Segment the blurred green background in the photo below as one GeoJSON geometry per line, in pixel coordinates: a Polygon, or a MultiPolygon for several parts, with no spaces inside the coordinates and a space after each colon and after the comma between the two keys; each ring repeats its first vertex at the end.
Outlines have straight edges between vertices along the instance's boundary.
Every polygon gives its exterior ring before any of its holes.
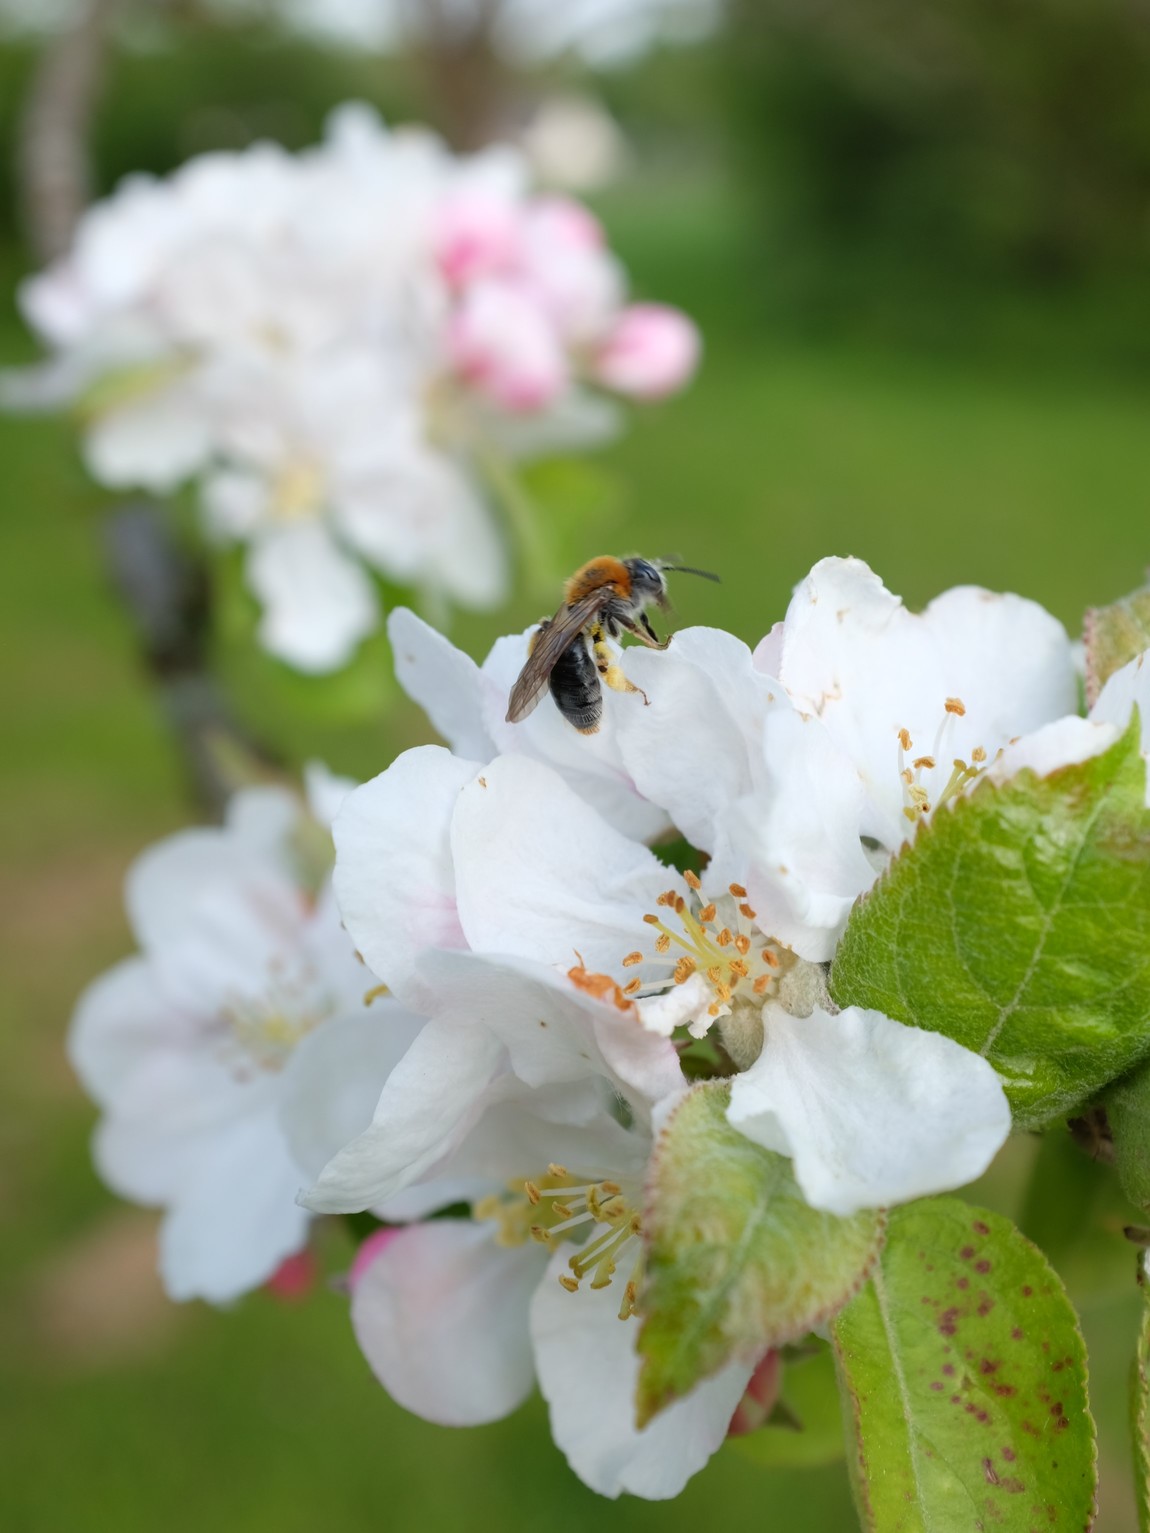
{"type": "MultiPolygon", "coordinates": [[[[724,585],[680,587],[681,621],[722,623],[753,643],[783,612],[790,588],[821,555],[857,553],[915,605],[956,582],[1016,589],[1047,603],[1076,634],[1083,609],[1138,584],[1150,549],[1150,14],[1120,0],[970,0],[927,12],[907,1],[734,0],[727,25],[693,48],[658,49],[603,75],[564,60],[492,87],[511,116],[558,84],[592,92],[612,110],[629,147],[622,175],[592,198],[641,295],[682,304],[703,326],[706,363],[684,397],[643,413],[591,474],[545,469],[532,484],[553,523],[557,557],[574,563],[603,550],[678,554],[722,572],[724,585]]],[[[121,1205],[96,1182],[86,1150],[94,1115],[71,1076],[62,1047],[71,1004],[82,984],[129,948],[119,886],[132,855],[194,814],[179,762],[106,575],[100,528],[113,502],[85,480],[66,424],[0,418],[0,660],[4,673],[3,1027],[0,1031],[0,1527],[17,1530],[365,1530],[542,1529],[743,1526],[840,1530],[855,1524],[842,1465],[768,1473],[732,1444],[669,1506],[600,1502],[566,1471],[537,1404],[492,1429],[448,1433],[405,1416],[375,1386],[351,1339],[343,1300],[326,1289],[294,1308],[257,1294],[227,1313],[167,1304],[153,1274],[153,1216],[121,1205]]],[[[92,138],[99,190],[133,168],[167,169],[190,153],[272,135],[296,147],[315,139],[329,106],[352,95],[375,101],[390,120],[451,115],[423,64],[307,45],[261,25],[225,27],[184,5],[145,36],[114,48],[92,138]]],[[[1102,1530],[1134,1529],[1124,1402],[1137,1311],[1124,1211],[1106,1172],[1060,1138],[1013,1144],[979,1196],[1018,1216],[1067,1277],[1087,1329],[1102,1442],[1102,1530]],[[1039,1155],[1052,1193],[1036,1202],[1025,1189],[1039,1155]]],[[[249,618],[233,595],[220,610],[220,660],[239,713],[292,764],[319,753],[338,769],[367,777],[428,732],[416,710],[397,698],[378,642],[333,689],[292,678],[234,638],[249,618]]],[[[0,44],[0,352],[7,363],[36,355],[8,294],[33,263],[17,218],[16,128],[39,48],[11,36],[0,44]]],[[[523,595],[507,613],[459,621],[453,636],[474,654],[539,614],[539,598],[523,595]]],[[[351,1248],[332,1230],[326,1256],[337,1269],[351,1248]]]]}

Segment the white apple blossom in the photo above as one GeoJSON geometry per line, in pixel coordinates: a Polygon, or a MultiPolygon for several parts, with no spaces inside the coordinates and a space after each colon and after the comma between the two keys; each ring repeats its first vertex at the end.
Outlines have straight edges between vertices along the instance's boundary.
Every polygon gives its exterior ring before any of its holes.
{"type": "Polygon", "coordinates": [[[403,755],[387,772],[350,796],[336,822],[336,888],[345,922],[365,959],[404,1003],[421,1010],[433,1002],[436,969],[452,950],[514,958],[564,972],[573,968],[607,976],[637,1002],[646,1027],[667,1036],[681,1025],[700,1037],[715,1023],[738,1075],[732,1095],[731,1120],[761,1142],[792,1157],[800,1185],[811,1204],[844,1214],[962,1185],[982,1172],[1009,1132],[1011,1115],[993,1067],[950,1040],[854,1008],[832,1015],[819,967],[799,959],[758,917],[743,886],[717,887],[667,869],[650,850],[613,827],[549,767],[523,756],[502,756],[483,766],[429,747],[403,755]],[[385,849],[391,876],[378,876],[385,849]]]}
{"type": "Polygon", "coordinates": [[[408,1052],[387,1077],[371,1126],[331,1161],[305,1199],[321,1212],[372,1206],[415,1223],[373,1238],[352,1271],[352,1318],[361,1347],[384,1386],[404,1407],[441,1424],[470,1425],[497,1419],[522,1403],[537,1379],[550,1405],[554,1438],[579,1476],[604,1495],[674,1496],[723,1441],[754,1364],[735,1361],[639,1433],[631,1418],[639,1363],[631,1324],[642,1276],[641,1201],[659,1105],[673,1100],[686,1086],[673,1045],[642,1027],[635,1007],[613,984],[575,964],[566,975],[546,965],[463,953],[442,953],[425,958],[423,995],[430,1016],[408,1052]],[[475,1219],[419,1222],[424,1212],[467,1199],[475,1219]]]}
{"type": "Polygon", "coordinates": [[[531,195],[523,156],[508,147],[461,159],[424,131],[387,132],[366,106],[338,110],[323,144],[295,156],[272,144],[198,157],[164,180],[135,175],[84,217],[69,256],[23,287],[24,311],[54,356],[30,383],[8,382],[8,402],[75,403],[84,423],[87,466],[103,484],[169,493],[191,478],[199,481],[209,533],[249,545],[248,581],[265,610],[260,639],[269,651],[302,670],[325,671],[344,663],[381,617],[374,572],[444,602],[490,608],[506,590],[506,553],[488,499],[517,457],[598,443],[617,430],[617,413],[601,390],[643,399],[662,395],[684,384],[695,366],[698,338],[686,317],[652,305],[626,305],[624,276],[592,214],[568,199],[531,195]]]}
{"type": "Polygon", "coordinates": [[[1060,623],[1033,602],[972,587],[955,587],[913,615],[859,559],[825,559],[799,586],[784,618],[753,653],[728,633],[699,629],[680,632],[666,654],[629,654],[628,673],[651,699],[651,707],[620,715],[619,748],[629,774],[643,794],[666,808],[686,837],[712,855],[715,883],[742,883],[769,930],[806,960],[830,959],[852,906],[924,817],[970,784],[1012,740],[1077,711],[1077,686],[1072,647],[1060,623]],[[710,742],[706,753],[682,748],[683,736],[710,742]]]}
{"type": "Polygon", "coordinates": [[[364,1010],[364,995],[372,983],[341,926],[325,871],[331,842],[315,816],[327,818],[349,786],[323,774],[312,776],[312,814],[287,790],[254,787],[236,795],[223,828],[187,830],[157,844],[139,858],[128,874],[125,903],[139,950],[92,984],[78,1003],[70,1037],[70,1054],[82,1082],[103,1111],[93,1147],[100,1174],[121,1195],[165,1209],[160,1238],[160,1271],[170,1296],[227,1302],[271,1277],[280,1263],[306,1243],[309,1216],[295,1201],[314,1143],[328,1154],[369,1121],[381,1077],[417,1033],[420,1023],[387,998],[364,1010]],[[355,1053],[358,1072],[324,1073],[323,1059],[338,1047],[355,1053]],[[365,1061],[370,1063],[368,1095],[362,1085],[365,1061]]]}

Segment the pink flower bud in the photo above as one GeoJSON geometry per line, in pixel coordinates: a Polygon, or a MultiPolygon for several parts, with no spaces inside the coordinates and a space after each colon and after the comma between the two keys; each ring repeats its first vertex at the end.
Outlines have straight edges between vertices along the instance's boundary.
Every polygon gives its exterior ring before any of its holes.
{"type": "Polygon", "coordinates": [[[432,237],[435,259],[446,281],[455,288],[512,268],[516,263],[521,245],[523,224],[520,209],[507,199],[472,191],[448,199],[438,208],[433,222],[432,237]]]}
{"type": "Polygon", "coordinates": [[[605,238],[601,224],[583,204],[568,198],[556,197],[534,198],[526,210],[524,220],[526,238],[532,245],[571,249],[602,249],[605,245],[605,238]]]}
{"type": "Polygon", "coordinates": [[[700,336],[694,323],[679,310],[656,304],[637,304],[624,309],[619,315],[596,357],[593,371],[597,381],[616,392],[642,399],[660,398],[681,388],[694,372],[700,354],[700,336]]]}
{"type": "Polygon", "coordinates": [[[538,298],[531,291],[513,282],[488,281],[474,285],[465,293],[449,325],[448,342],[450,361],[458,375],[502,408],[515,413],[529,413],[547,408],[566,387],[568,378],[566,354],[554,326],[538,298]]]}
{"type": "Polygon", "coordinates": [[[743,1436],[763,1426],[771,1416],[781,1394],[783,1367],[781,1354],[776,1350],[769,1350],[760,1361],[749,1381],[745,1392],[732,1417],[727,1433],[728,1437],[743,1436]]]}
{"type": "Polygon", "coordinates": [[[384,1226],[374,1232],[363,1241],[357,1251],[351,1268],[348,1274],[348,1288],[353,1293],[366,1273],[395,1237],[402,1233],[401,1228],[384,1226]]]}
{"type": "Polygon", "coordinates": [[[304,1299],[315,1285],[318,1269],[315,1257],[310,1249],[305,1248],[283,1260],[264,1286],[267,1292],[282,1302],[295,1302],[304,1299]]]}

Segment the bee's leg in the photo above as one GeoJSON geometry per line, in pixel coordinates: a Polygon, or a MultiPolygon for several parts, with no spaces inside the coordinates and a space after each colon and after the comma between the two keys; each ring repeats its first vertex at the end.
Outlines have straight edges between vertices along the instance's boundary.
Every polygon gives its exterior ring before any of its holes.
{"type": "Polygon", "coordinates": [[[671,642],[670,636],[665,640],[659,641],[645,613],[640,615],[638,622],[625,621],[622,626],[634,637],[647,647],[659,650],[665,650],[671,642]]]}
{"type": "Polygon", "coordinates": [[[605,684],[613,690],[625,693],[637,693],[642,696],[645,705],[650,706],[649,699],[643,689],[631,682],[626,676],[618,663],[612,662],[600,673],[605,684]]]}

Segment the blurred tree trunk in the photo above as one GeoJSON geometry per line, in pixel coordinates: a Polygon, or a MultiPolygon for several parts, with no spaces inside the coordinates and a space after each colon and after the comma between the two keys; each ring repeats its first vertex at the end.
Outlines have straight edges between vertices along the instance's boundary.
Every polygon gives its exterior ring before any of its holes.
{"type": "Polygon", "coordinates": [[[123,0],[87,0],[76,20],[48,42],[35,73],[22,115],[18,154],[24,218],[30,244],[41,261],[55,259],[68,248],[76,225],[92,194],[92,170],[89,146],[91,123],[104,83],[108,33],[123,0]]]}
{"type": "Polygon", "coordinates": [[[511,114],[509,108],[510,78],[496,51],[495,36],[502,0],[475,0],[473,16],[462,16],[449,0],[409,0],[415,43],[437,125],[456,150],[472,151],[483,147],[504,134],[511,114]]]}

